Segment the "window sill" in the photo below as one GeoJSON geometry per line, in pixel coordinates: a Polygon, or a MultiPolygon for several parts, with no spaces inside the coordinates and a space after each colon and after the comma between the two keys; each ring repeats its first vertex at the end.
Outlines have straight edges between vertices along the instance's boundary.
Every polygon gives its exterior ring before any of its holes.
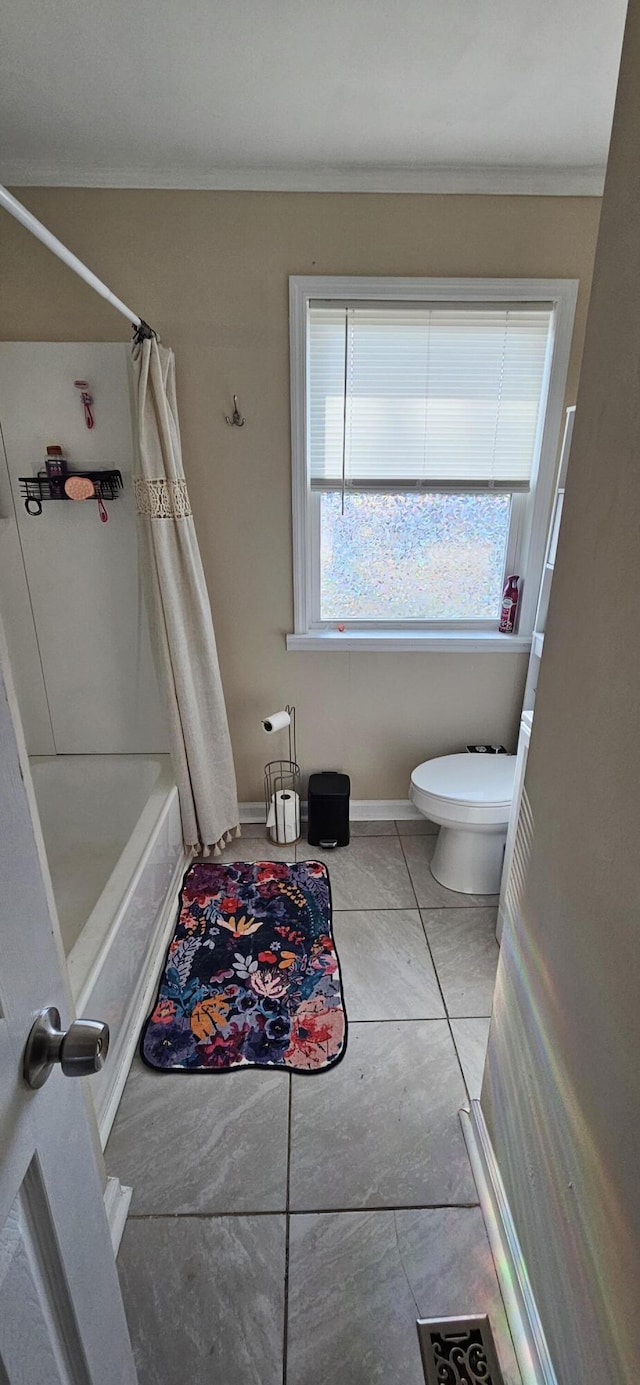
{"type": "Polygon", "coordinates": [[[346,630],[342,633],[333,628],[304,634],[291,634],[286,636],[287,652],[304,651],[339,650],[351,652],[375,650],[382,652],[448,652],[527,653],[531,646],[531,637],[520,635],[507,635],[492,631],[440,631],[432,630],[412,631],[404,629],[394,630],[346,630]]]}

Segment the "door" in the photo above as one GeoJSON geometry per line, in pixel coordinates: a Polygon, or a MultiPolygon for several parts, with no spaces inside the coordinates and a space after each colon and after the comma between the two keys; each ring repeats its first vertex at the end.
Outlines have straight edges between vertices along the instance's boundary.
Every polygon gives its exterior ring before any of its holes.
{"type": "Polygon", "coordinates": [[[0,1382],[4,1385],[135,1385],[136,1376],[103,1200],[103,1189],[93,1128],[86,1103],[85,1080],[65,1076],[57,1064],[40,1090],[30,1090],[22,1076],[24,1049],[35,1015],[47,1006],[58,1008],[65,1029],[73,1018],[57,924],[50,908],[50,887],[41,867],[39,827],[32,811],[32,793],[25,750],[0,627],[0,1382]]]}

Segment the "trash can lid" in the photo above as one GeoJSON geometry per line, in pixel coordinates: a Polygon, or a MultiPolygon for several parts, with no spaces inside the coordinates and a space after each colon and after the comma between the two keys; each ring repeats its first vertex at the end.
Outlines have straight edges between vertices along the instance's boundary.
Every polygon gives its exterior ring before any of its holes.
{"type": "Polygon", "coordinates": [[[325,771],[311,774],[309,778],[308,793],[328,796],[348,796],[350,792],[350,780],[347,774],[335,771],[325,771]]]}

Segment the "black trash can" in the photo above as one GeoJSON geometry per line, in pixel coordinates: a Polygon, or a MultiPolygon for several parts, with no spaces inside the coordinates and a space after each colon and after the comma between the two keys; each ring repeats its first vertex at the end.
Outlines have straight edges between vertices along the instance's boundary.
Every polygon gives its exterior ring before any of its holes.
{"type": "Polygon", "coordinates": [[[348,845],[350,839],[349,826],[350,776],[339,772],[325,771],[310,775],[308,785],[308,844],[326,849],[348,845]]]}

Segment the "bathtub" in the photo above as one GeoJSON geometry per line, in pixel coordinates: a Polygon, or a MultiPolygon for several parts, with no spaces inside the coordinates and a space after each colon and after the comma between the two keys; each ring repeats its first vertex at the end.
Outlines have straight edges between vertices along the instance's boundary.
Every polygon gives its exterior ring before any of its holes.
{"type": "Polygon", "coordinates": [[[108,1021],[111,1033],[110,1053],[104,1069],[89,1082],[103,1146],[110,1130],[145,1011],[150,1004],[173,921],[176,894],[185,863],[177,792],[168,756],[131,755],[32,757],[31,773],[77,1015],[108,1021]]]}

